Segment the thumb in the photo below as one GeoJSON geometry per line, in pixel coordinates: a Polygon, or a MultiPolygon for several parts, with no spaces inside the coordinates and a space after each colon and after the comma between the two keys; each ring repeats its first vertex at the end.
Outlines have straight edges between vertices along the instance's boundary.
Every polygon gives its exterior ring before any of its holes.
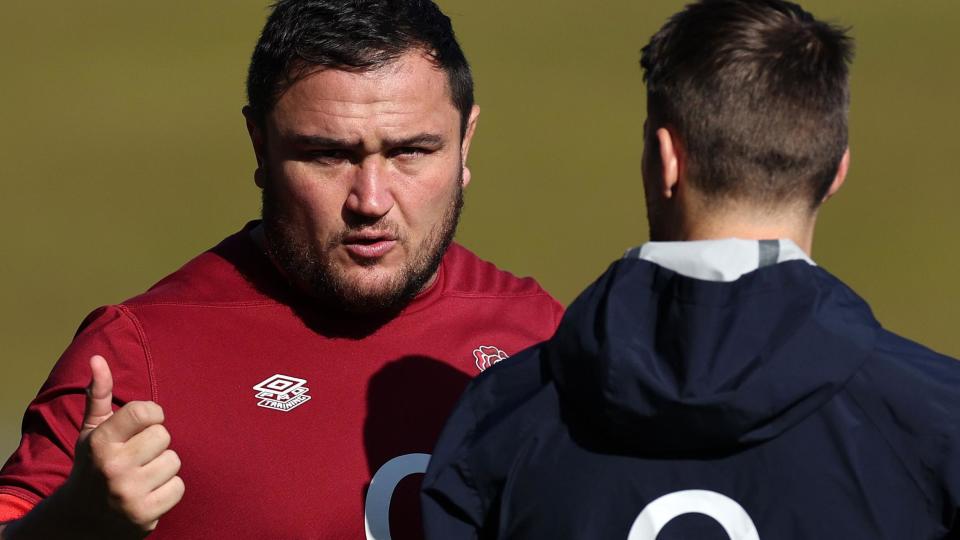
{"type": "Polygon", "coordinates": [[[87,397],[80,437],[82,439],[112,415],[112,393],[113,381],[111,372],[105,359],[101,356],[95,355],[90,358],[90,366],[92,374],[91,382],[87,389],[87,397]]]}

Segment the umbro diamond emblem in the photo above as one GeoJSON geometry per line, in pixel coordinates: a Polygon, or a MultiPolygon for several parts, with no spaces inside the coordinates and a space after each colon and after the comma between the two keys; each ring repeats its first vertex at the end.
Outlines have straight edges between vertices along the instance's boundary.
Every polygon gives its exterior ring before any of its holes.
{"type": "Polygon", "coordinates": [[[252,387],[259,392],[254,396],[261,401],[256,404],[261,407],[287,412],[310,400],[311,396],[307,394],[309,388],[305,387],[306,380],[281,374],[276,374],[252,387]]]}

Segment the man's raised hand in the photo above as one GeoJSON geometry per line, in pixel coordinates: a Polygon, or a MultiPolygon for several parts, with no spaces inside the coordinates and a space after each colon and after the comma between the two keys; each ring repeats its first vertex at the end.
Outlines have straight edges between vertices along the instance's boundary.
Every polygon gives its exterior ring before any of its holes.
{"type": "Polygon", "coordinates": [[[105,359],[94,355],[89,361],[92,374],[72,473],[64,487],[64,499],[83,508],[93,527],[120,536],[142,537],[155,528],[160,517],[180,501],[184,492],[183,480],[177,475],[180,468],[179,456],[169,447],[171,437],[163,424],[164,418],[161,406],[149,401],[130,402],[114,412],[112,408],[112,376],[105,359]]]}
{"type": "Polygon", "coordinates": [[[114,412],[112,408],[112,376],[105,359],[94,355],[89,361],[92,375],[71,473],[65,484],[19,520],[0,525],[0,540],[44,540],[52,538],[77,539],[113,539],[142,538],[155,528],[160,517],[180,501],[184,492],[184,484],[178,475],[181,460],[169,447],[171,437],[162,424],[164,418],[161,406],[149,401],[130,402],[114,412]]]}

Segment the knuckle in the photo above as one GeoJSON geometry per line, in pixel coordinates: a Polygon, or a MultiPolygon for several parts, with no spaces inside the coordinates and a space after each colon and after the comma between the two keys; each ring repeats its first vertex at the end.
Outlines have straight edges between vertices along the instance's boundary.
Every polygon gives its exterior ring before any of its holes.
{"type": "Polygon", "coordinates": [[[162,424],[153,424],[144,430],[152,443],[164,448],[168,447],[171,441],[171,437],[167,429],[162,424]]]}
{"type": "Polygon", "coordinates": [[[169,449],[165,451],[165,452],[172,466],[178,471],[182,467],[182,462],[178,454],[173,450],[169,449]]]}
{"type": "Polygon", "coordinates": [[[147,508],[143,500],[135,499],[125,501],[122,509],[129,520],[140,525],[144,525],[150,521],[150,517],[148,514],[147,508]]]}
{"type": "Polygon", "coordinates": [[[111,497],[115,499],[120,503],[121,507],[127,507],[135,501],[135,485],[131,483],[130,479],[122,475],[108,478],[107,487],[111,497]]]}
{"type": "Polygon", "coordinates": [[[164,448],[168,447],[171,442],[171,436],[168,430],[162,425],[157,424],[157,429],[158,433],[157,437],[162,444],[164,448]]]}
{"type": "Polygon", "coordinates": [[[104,458],[99,460],[98,467],[104,476],[109,480],[113,480],[114,482],[123,477],[126,470],[126,464],[119,459],[114,457],[104,458]]]}
{"type": "Polygon", "coordinates": [[[96,468],[101,469],[107,460],[109,453],[104,444],[97,444],[97,441],[89,440],[86,453],[78,450],[77,455],[78,459],[85,455],[87,456],[89,460],[96,468]]]}
{"type": "Polygon", "coordinates": [[[176,501],[179,501],[183,496],[185,492],[185,484],[180,476],[174,476],[172,480],[173,484],[173,491],[176,501]]]}
{"type": "Polygon", "coordinates": [[[135,422],[144,425],[162,423],[164,418],[162,408],[157,404],[151,401],[131,401],[126,406],[129,413],[135,422]]]}
{"type": "Polygon", "coordinates": [[[144,415],[143,407],[142,406],[142,402],[133,401],[126,404],[123,408],[126,412],[132,421],[136,423],[140,423],[144,415]]]}
{"type": "Polygon", "coordinates": [[[90,434],[86,441],[91,453],[95,456],[101,456],[108,452],[110,444],[104,432],[99,429],[95,429],[90,434]]]}
{"type": "Polygon", "coordinates": [[[158,404],[154,402],[150,401],[145,403],[149,405],[151,413],[155,419],[157,423],[162,423],[164,420],[164,412],[162,407],[158,404]]]}
{"type": "Polygon", "coordinates": [[[150,420],[152,411],[149,402],[141,401],[132,401],[125,406],[131,419],[138,424],[152,423],[150,420]]]}
{"type": "Polygon", "coordinates": [[[145,497],[146,507],[151,514],[145,516],[150,519],[160,519],[165,512],[180,502],[185,491],[183,480],[178,476],[174,476],[158,489],[152,492],[145,497]]]}

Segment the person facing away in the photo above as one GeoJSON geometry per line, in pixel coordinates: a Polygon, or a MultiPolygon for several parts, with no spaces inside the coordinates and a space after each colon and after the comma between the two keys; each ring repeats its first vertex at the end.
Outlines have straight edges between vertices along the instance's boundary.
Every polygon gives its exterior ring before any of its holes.
{"type": "Polygon", "coordinates": [[[0,474],[0,538],[44,538],[174,538],[408,538],[420,536],[418,481],[445,418],[471,375],[553,334],[562,308],[531,279],[517,279],[452,242],[470,175],[466,160],[477,120],[470,70],[446,16],[428,0],[282,0],[275,5],[253,53],[247,85],[249,103],[243,110],[257,163],[255,180],[263,195],[262,222],[251,223],[133,299],[92,312],[26,412],[22,442],[0,474]]]}
{"type": "Polygon", "coordinates": [[[422,497],[426,538],[449,540],[485,538],[670,540],[679,539],[936,539],[960,537],[960,363],[889,332],[875,320],[866,302],[810,258],[817,211],[843,184],[850,160],[847,144],[848,70],[853,44],[842,29],[819,21],[796,4],[778,0],[699,0],[670,18],[642,51],[648,101],[643,168],[651,242],[627,252],[570,305],[554,337],[498,365],[472,381],[442,432],[423,482],[422,497]]]}

